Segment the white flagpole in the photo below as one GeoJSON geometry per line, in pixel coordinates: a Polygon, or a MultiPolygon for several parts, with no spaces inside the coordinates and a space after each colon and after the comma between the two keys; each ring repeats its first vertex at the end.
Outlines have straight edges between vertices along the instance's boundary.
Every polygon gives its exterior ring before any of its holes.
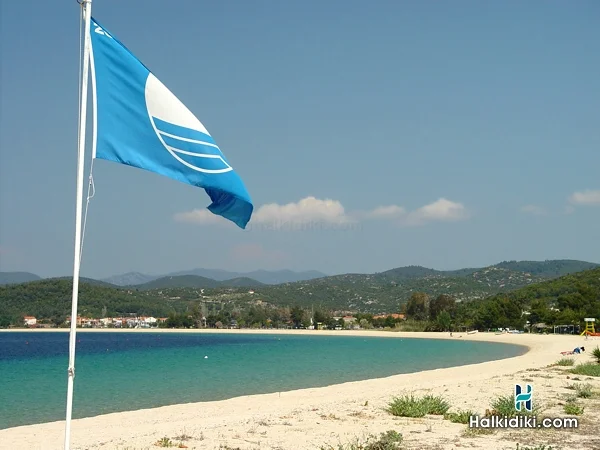
{"type": "Polygon", "coordinates": [[[86,120],[90,43],[91,0],[80,0],[83,10],[84,24],[84,40],[83,63],[81,90],[81,104],[79,128],[78,157],[76,205],[76,218],[72,300],[72,307],[70,325],[69,355],[66,418],[64,449],[69,450],[70,446],[70,438],[73,396],[73,390],[75,371],[75,357],[78,295],[81,254],[82,219],[83,188],[85,153],[86,120]]]}

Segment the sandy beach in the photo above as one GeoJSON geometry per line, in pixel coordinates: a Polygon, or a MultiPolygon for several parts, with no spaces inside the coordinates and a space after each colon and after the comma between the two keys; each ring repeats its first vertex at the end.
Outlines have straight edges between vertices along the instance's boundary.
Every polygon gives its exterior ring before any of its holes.
{"type": "MultiPolygon", "coordinates": [[[[585,339],[579,336],[480,333],[471,335],[456,332],[452,338],[446,333],[403,333],[366,331],[340,332],[288,330],[271,333],[295,333],[384,336],[391,338],[430,338],[501,342],[526,346],[530,350],[521,356],[502,360],[322,387],[270,394],[247,396],[220,401],[178,405],[106,415],[72,421],[72,449],[157,449],[156,442],[165,437],[190,449],[274,449],[284,450],[333,448],[393,429],[403,435],[402,449],[515,449],[517,444],[533,447],[551,443],[553,449],[600,449],[600,400],[598,395],[581,401],[585,408],[579,419],[579,429],[551,430],[513,429],[482,433],[469,432],[467,425],[444,420],[439,416],[410,419],[393,416],[384,410],[393,397],[405,394],[431,394],[443,396],[451,405],[450,411],[471,410],[482,415],[496,396],[512,394],[515,383],[533,383],[536,405],[543,405],[543,415],[550,417],[566,417],[563,411],[564,397],[574,392],[567,387],[573,382],[587,382],[600,391],[600,379],[569,374],[566,367],[551,366],[563,356],[559,353],[584,345],[589,352],[571,356],[577,363],[591,361],[590,350],[600,343],[600,338],[585,339]]],[[[62,448],[64,425],[63,421],[0,430],[0,447],[8,449],[50,450],[62,448]]],[[[250,330],[225,330],[231,333],[255,333],[250,330]]],[[[146,332],[141,329],[122,332],[146,332]]]]}

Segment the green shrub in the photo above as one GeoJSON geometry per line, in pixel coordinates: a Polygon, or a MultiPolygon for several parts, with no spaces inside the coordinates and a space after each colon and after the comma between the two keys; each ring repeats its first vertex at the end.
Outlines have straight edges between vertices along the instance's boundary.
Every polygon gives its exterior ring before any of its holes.
{"type": "Polygon", "coordinates": [[[578,375],[590,376],[595,377],[600,377],[600,364],[597,364],[589,362],[587,363],[579,364],[573,368],[568,371],[578,375]]]}
{"type": "Polygon", "coordinates": [[[439,415],[444,415],[451,406],[442,398],[437,396],[427,395],[421,398],[416,398],[411,394],[410,396],[406,395],[401,397],[396,397],[389,404],[386,410],[394,416],[409,417],[422,417],[428,414],[439,415]]]}
{"type": "Polygon", "coordinates": [[[572,358],[562,358],[556,362],[556,365],[561,366],[573,366],[575,362],[576,361],[572,358]]]}
{"type": "Polygon", "coordinates": [[[586,383],[584,384],[580,383],[576,385],[575,386],[575,390],[577,394],[577,397],[582,398],[590,398],[594,395],[593,387],[590,383],[586,383]]]}
{"type": "Polygon", "coordinates": [[[396,450],[400,449],[400,444],[403,438],[401,434],[393,430],[388,430],[387,432],[381,433],[379,437],[371,435],[367,438],[365,442],[361,442],[357,439],[353,442],[346,444],[339,444],[336,448],[330,445],[320,447],[320,450],[396,450]]]}
{"type": "Polygon", "coordinates": [[[600,348],[599,346],[595,346],[597,347],[592,351],[592,356],[596,359],[596,363],[599,364],[600,364],[600,348]]]}
{"type": "Polygon", "coordinates": [[[584,407],[579,405],[575,402],[571,401],[569,401],[565,403],[564,408],[564,412],[569,415],[579,415],[583,414],[584,410],[584,407]]]}
{"type": "Polygon", "coordinates": [[[444,415],[444,419],[448,420],[454,423],[469,424],[469,417],[477,415],[473,411],[469,410],[464,410],[466,411],[448,412],[444,415]]]}
{"type": "Polygon", "coordinates": [[[517,411],[514,403],[515,399],[514,394],[510,395],[500,396],[491,402],[492,410],[490,415],[499,416],[504,416],[513,417],[519,415],[536,415],[540,412],[541,408],[535,404],[532,411],[528,411],[524,409],[517,411]]]}
{"type": "Polygon", "coordinates": [[[527,446],[523,446],[521,447],[518,443],[515,450],[553,450],[553,447],[551,446],[547,446],[542,444],[534,447],[527,446]]]}

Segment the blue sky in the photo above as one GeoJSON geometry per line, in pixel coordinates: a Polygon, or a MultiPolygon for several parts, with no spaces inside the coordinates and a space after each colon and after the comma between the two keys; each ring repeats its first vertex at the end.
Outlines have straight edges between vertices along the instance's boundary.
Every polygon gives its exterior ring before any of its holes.
{"type": "MultiPolygon", "coordinates": [[[[148,172],[101,160],[93,168],[96,191],[89,214],[82,270],[83,276],[102,277],[129,271],[161,273],[200,267],[247,271],[262,268],[316,269],[328,273],[373,272],[413,263],[439,269],[481,266],[505,260],[569,258],[600,262],[600,128],[597,116],[600,99],[600,3],[593,1],[413,2],[315,1],[147,1],[93,0],[93,16],[117,37],[204,123],[247,186],[257,209],[246,232],[203,210],[210,202],[204,191],[148,172]]],[[[1,2],[0,169],[0,271],[25,270],[44,276],[68,275],[72,270],[74,228],[78,83],[79,9],[75,0],[59,2],[1,2]]]]}

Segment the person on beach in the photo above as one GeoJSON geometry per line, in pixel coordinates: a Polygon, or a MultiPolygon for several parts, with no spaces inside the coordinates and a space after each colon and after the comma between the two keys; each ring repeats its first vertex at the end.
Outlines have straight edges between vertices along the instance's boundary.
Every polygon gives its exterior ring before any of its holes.
{"type": "Polygon", "coordinates": [[[580,354],[580,353],[585,351],[585,349],[582,345],[582,347],[576,347],[573,351],[573,353],[580,354]]]}

